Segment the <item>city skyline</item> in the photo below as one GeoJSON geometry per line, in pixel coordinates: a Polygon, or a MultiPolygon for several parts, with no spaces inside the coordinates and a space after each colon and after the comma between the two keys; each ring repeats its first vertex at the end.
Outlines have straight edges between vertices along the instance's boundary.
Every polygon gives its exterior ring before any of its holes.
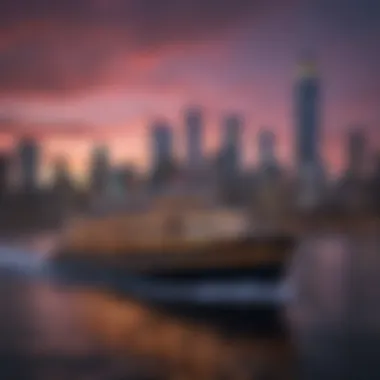
{"type": "Polygon", "coordinates": [[[292,160],[294,117],[293,112],[296,63],[307,36],[317,59],[322,92],[322,115],[321,128],[324,135],[323,154],[333,171],[344,168],[344,137],[346,129],[355,124],[365,125],[372,144],[378,146],[380,141],[379,89],[380,85],[378,71],[380,59],[377,47],[379,6],[375,0],[308,1],[309,9],[306,15],[299,1],[225,1],[216,3],[210,0],[193,2],[190,13],[185,1],[172,2],[168,0],[152,3],[148,1],[70,2],[36,2],[35,11],[19,0],[16,7],[11,1],[1,15],[8,21],[2,33],[0,91],[1,100],[0,147],[9,148],[15,135],[32,134],[43,144],[44,165],[52,163],[57,155],[68,154],[75,173],[79,176],[87,167],[93,139],[109,143],[115,162],[130,161],[143,169],[149,166],[149,127],[156,118],[164,116],[178,135],[178,151],[184,155],[183,111],[195,104],[204,108],[205,151],[210,152],[219,145],[220,122],[224,113],[237,112],[245,116],[244,161],[253,162],[257,155],[256,136],[262,127],[269,126],[276,135],[279,158],[288,165],[292,160]],[[308,24],[308,32],[302,34],[301,24],[308,24]]]}
{"type": "MultiPolygon", "coordinates": [[[[321,170],[330,177],[325,157],[321,155],[310,156],[307,149],[305,157],[298,155],[295,148],[291,163],[282,161],[278,154],[277,136],[273,129],[266,127],[261,128],[256,134],[253,148],[257,156],[255,162],[247,166],[241,158],[245,155],[243,144],[243,134],[246,129],[243,116],[237,113],[224,113],[219,126],[219,142],[216,150],[211,153],[201,154],[198,167],[193,167],[188,148],[197,143],[196,151],[203,151],[204,140],[203,109],[197,108],[197,119],[196,140],[194,140],[193,131],[189,134],[189,126],[187,116],[195,111],[191,106],[185,114],[185,123],[183,127],[183,133],[185,149],[180,157],[176,154],[178,146],[178,141],[175,137],[175,128],[164,118],[157,119],[149,127],[147,154],[150,158],[149,167],[142,173],[146,179],[157,171],[168,165],[176,167],[185,173],[198,172],[202,165],[219,165],[222,158],[224,168],[234,175],[253,173],[269,167],[274,167],[302,178],[304,173],[303,168],[304,164],[311,169],[317,170],[316,175],[321,170]]],[[[140,171],[128,161],[114,162],[111,158],[113,153],[104,141],[92,144],[87,159],[88,165],[85,169],[85,175],[78,180],[70,167],[68,156],[62,155],[56,156],[51,165],[51,176],[46,181],[52,184],[57,177],[63,174],[76,182],[93,188],[93,181],[104,180],[110,176],[112,172],[127,170],[136,174],[140,171]]],[[[341,169],[337,174],[343,178],[353,176],[357,179],[373,174],[376,166],[380,151],[369,144],[367,130],[361,125],[351,125],[342,137],[341,145],[344,151],[344,159],[341,169]]],[[[11,152],[2,153],[11,177],[14,184],[26,182],[22,187],[29,188],[36,188],[45,182],[41,178],[42,146],[37,139],[28,136],[20,139],[11,152]]],[[[294,146],[312,144],[316,153],[320,151],[320,142],[314,136],[298,135],[299,127],[295,122],[296,127],[293,132],[294,146]]],[[[309,109],[308,102],[299,104],[296,95],[295,102],[296,110],[309,109]]],[[[301,78],[301,100],[303,96],[303,80],[308,87],[309,78],[301,78]]],[[[104,188],[106,183],[94,187],[104,188]]]]}

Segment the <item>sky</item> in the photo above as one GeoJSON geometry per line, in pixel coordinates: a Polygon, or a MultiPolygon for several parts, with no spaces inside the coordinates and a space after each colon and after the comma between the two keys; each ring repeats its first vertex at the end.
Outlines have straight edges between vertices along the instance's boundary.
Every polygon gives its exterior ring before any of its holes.
{"type": "Polygon", "coordinates": [[[244,117],[244,153],[246,164],[254,164],[257,150],[256,135],[261,128],[271,128],[277,134],[278,156],[285,164],[291,164],[294,136],[294,86],[297,74],[297,62],[304,48],[311,50],[316,59],[321,82],[323,139],[321,146],[325,160],[333,172],[344,166],[344,134],[352,125],[363,125],[369,135],[373,149],[380,149],[380,12],[380,3],[375,0],[50,0],[2,0],[0,7],[0,148],[9,149],[25,134],[36,136],[43,149],[45,175],[56,157],[64,155],[69,159],[72,170],[79,176],[84,174],[92,144],[105,143],[109,145],[113,160],[118,163],[129,161],[142,170],[149,166],[149,127],[156,118],[166,118],[175,131],[177,154],[183,154],[183,114],[186,107],[202,105],[205,121],[205,149],[211,153],[219,144],[221,119],[230,112],[240,112],[244,117]]]}

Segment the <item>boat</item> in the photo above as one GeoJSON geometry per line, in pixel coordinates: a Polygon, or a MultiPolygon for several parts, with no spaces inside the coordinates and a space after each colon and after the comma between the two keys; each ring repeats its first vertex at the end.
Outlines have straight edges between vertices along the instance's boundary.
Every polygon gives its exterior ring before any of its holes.
{"type": "Polygon", "coordinates": [[[246,214],[240,210],[217,207],[206,207],[187,201],[179,205],[171,200],[167,202],[161,202],[150,208],[117,215],[77,218],[69,223],[63,231],[60,248],[53,257],[55,262],[77,268],[90,268],[108,273],[107,278],[112,280],[115,286],[127,290],[137,298],[158,308],[182,315],[205,319],[231,315],[227,319],[231,322],[233,315],[251,319],[259,330],[273,329],[274,320],[278,321],[278,313],[287,295],[282,284],[283,274],[295,244],[295,238],[285,233],[255,234],[252,230],[246,214]]]}

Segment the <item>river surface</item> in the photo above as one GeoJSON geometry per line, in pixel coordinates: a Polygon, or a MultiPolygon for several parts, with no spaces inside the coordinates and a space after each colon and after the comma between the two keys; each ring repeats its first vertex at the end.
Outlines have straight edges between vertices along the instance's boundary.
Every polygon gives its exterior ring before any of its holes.
{"type": "Polygon", "coordinates": [[[283,310],[292,336],[288,339],[256,339],[247,334],[227,334],[211,325],[193,320],[184,320],[175,315],[157,310],[148,304],[134,301],[121,293],[89,281],[75,282],[68,280],[57,279],[57,270],[50,267],[48,253],[43,241],[36,245],[28,242],[1,245],[0,251],[0,379],[65,380],[99,379],[110,380],[133,379],[271,379],[301,378],[308,379],[380,379],[380,239],[374,236],[358,238],[334,235],[308,238],[297,247],[289,267],[286,283],[292,294],[283,310]]]}

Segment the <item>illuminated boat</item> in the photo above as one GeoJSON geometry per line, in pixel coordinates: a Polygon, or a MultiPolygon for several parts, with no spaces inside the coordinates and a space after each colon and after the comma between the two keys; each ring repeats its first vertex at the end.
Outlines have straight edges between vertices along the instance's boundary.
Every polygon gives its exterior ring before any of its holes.
{"type": "Polygon", "coordinates": [[[286,262],[293,247],[295,238],[285,233],[261,233],[253,232],[246,214],[239,210],[217,207],[206,207],[200,203],[177,199],[162,199],[149,209],[115,215],[77,218],[70,221],[62,232],[59,248],[55,255],[56,260],[65,261],[69,260],[90,262],[106,267],[122,268],[130,272],[148,274],[155,278],[169,278],[213,276],[218,277],[218,273],[224,277],[230,273],[258,269],[257,273],[277,275],[286,262]]]}
{"type": "Polygon", "coordinates": [[[267,326],[273,326],[273,321],[287,296],[281,284],[283,273],[295,243],[295,238],[287,234],[253,234],[246,215],[240,211],[215,207],[207,207],[187,200],[179,204],[177,199],[170,199],[156,204],[148,209],[119,215],[79,218],[71,221],[63,232],[60,247],[53,258],[55,262],[78,273],[82,270],[87,273],[90,266],[103,282],[112,283],[112,287],[157,307],[177,313],[215,319],[219,316],[226,315],[250,318],[262,330],[267,326]]]}

